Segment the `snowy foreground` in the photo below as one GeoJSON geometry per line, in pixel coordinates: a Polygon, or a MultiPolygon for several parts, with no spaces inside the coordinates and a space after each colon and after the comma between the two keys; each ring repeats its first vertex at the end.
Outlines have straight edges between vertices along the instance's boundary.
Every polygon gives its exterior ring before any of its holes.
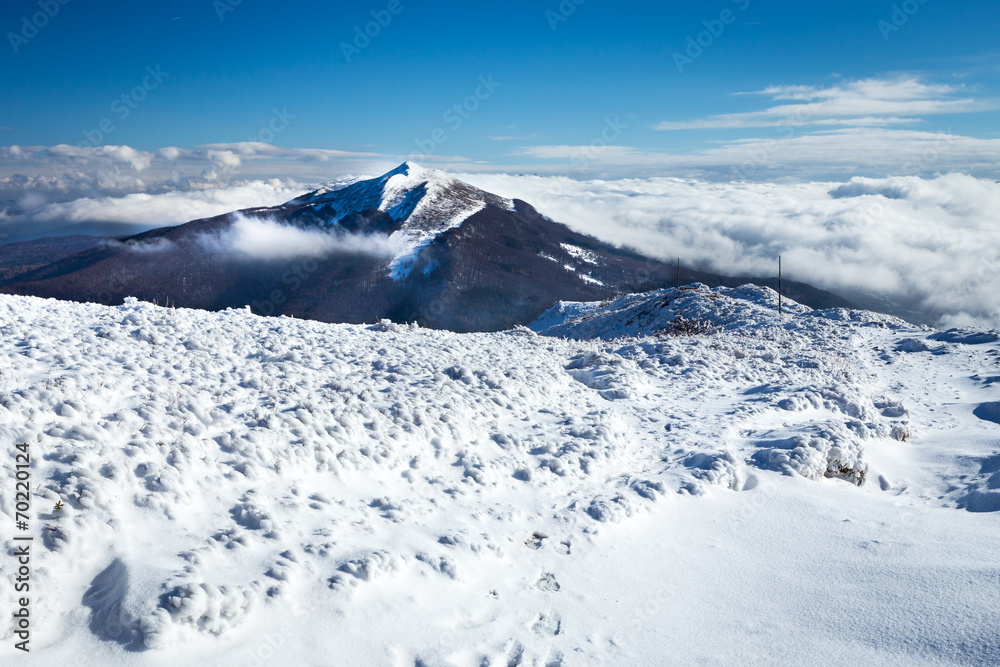
{"type": "Polygon", "coordinates": [[[735,290],[696,288],[629,296],[606,304],[560,304],[529,329],[496,334],[456,334],[388,324],[367,327],[168,309],[133,301],[117,308],[0,296],[0,442],[4,444],[0,523],[6,553],[0,563],[0,611],[14,610],[15,443],[28,443],[32,459],[31,655],[20,654],[9,631],[0,645],[0,663],[51,665],[731,665],[994,665],[1000,662],[1000,344],[994,332],[923,330],[875,313],[810,310],[792,303],[779,318],[774,292],[749,286],[735,290]]]}

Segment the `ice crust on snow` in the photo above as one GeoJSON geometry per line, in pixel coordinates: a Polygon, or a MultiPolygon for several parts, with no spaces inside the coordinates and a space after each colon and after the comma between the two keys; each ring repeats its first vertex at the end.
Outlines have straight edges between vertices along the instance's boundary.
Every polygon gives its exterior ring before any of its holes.
{"type": "MultiPolygon", "coordinates": [[[[131,298],[117,308],[0,295],[0,439],[30,443],[40,531],[34,563],[38,628],[68,627],[64,639],[39,631],[43,657],[66,645],[107,665],[106,645],[167,660],[196,648],[257,646],[256,630],[292,617],[301,636],[347,652],[344,664],[559,664],[574,655],[584,664],[636,664],[627,642],[593,638],[613,635],[586,573],[613,580],[648,561],[669,570],[664,554],[615,551],[637,525],[690,508],[715,507],[715,518],[684,539],[727,534],[712,523],[756,520],[748,508],[798,506],[783,497],[836,497],[867,507],[883,495],[937,512],[987,515],[1000,509],[1000,463],[992,404],[1000,345],[991,341],[933,340],[935,333],[889,317],[856,311],[814,311],[788,300],[780,317],[775,292],[754,286],[712,289],[697,285],[593,303],[558,304],[529,327],[496,334],[457,334],[384,321],[370,327],[255,317],[240,309],[217,313],[160,308],[131,298]],[[339,639],[332,626],[365,635],[358,618],[381,625],[378,643],[339,639]],[[952,439],[957,428],[980,449],[932,449],[938,430],[952,439]],[[946,414],[929,412],[945,403],[923,395],[937,390],[953,404],[957,377],[968,404],[946,414]],[[933,342],[939,354],[905,352],[906,340],[933,342]]],[[[956,662],[988,665],[994,649],[979,641],[956,662]]],[[[647,656],[664,657],[659,622],[649,619],[647,656]]],[[[308,662],[288,636],[287,665],[308,662]]],[[[0,495],[0,521],[13,522],[13,504],[0,495]]],[[[789,545],[804,525],[788,514],[789,545]]],[[[614,594],[643,598],[643,584],[614,594]]],[[[11,609],[13,591],[3,587],[0,606],[11,609]]],[[[986,619],[994,597],[977,598],[986,619]]],[[[965,632],[988,632],[963,617],[965,632]]],[[[4,466],[5,485],[13,489],[12,467],[4,466]]],[[[10,577],[11,559],[3,559],[0,576],[10,577]]],[[[922,619],[922,632],[935,632],[933,620],[922,619]]],[[[954,581],[981,576],[963,569],[954,581]]]]}

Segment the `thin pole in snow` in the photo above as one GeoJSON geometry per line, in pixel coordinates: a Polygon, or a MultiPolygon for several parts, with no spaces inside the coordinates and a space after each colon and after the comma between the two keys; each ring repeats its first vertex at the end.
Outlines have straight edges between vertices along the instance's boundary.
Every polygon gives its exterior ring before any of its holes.
{"type": "Polygon", "coordinates": [[[680,284],[680,259],[678,256],[677,260],[676,271],[676,289],[679,290],[680,284]]]}
{"type": "Polygon", "coordinates": [[[778,297],[779,315],[783,314],[782,313],[782,276],[781,255],[779,255],[778,288],[778,297]]]}

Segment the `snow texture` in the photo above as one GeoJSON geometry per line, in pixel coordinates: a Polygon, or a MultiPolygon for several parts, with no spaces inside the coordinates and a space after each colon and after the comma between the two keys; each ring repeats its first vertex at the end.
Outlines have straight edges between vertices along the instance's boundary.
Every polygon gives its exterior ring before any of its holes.
{"type": "MultiPolygon", "coordinates": [[[[459,334],[385,322],[367,326],[168,309],[130,299],[119,308],[0,296],[0,442],[30,444],[34,487],[33,653],[16,656],[6,626],[0,657],[4,664],[446,665],[769,664],[990,665],[1000,661],[995,621],[1000,610],[995,548],[1000,532],[1000,433],[996,424],[1000,342],[952,333],[943,336],[890,317],[858,311],[814,311],[786,299],[780,316],[774,291],[753,286],[711,289],[695,285],[594,303],[559,304],[528,328],[493,334],[459,334]]],[[[13,458],[4,464],[0,522],[13,525],[13,458]]],[[[12,609],[14,591],[0,587],[0,609],[12,609]]],[[[14,559],[0,559],[0,578],[10,581],[14,559]]]]}

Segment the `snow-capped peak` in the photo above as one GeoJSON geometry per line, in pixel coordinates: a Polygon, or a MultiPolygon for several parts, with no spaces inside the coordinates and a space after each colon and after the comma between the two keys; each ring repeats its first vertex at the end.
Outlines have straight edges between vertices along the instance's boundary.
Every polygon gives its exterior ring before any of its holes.
{"type": "Polygon", "coordinates": [[[335,225],[346,215],[374,208],[389,214],[400,226],[391,238],[404,248],[390,263],[390,274],[397,279],[407,277],[420,250],[432,242],[441,234],[459,225],[489,204],[513,211],[513,201],[484,191],[467,184],[441,170],[425,168],[411,161],[407,161],[378,178],[357,181],[341,187],[335,184],[327,185],[290,203],[308,204],[319,212],[329,207],[334,210],[328,224],[335,225]]]}
{"type": "Polygon", "coordinates": [[[381,178],[383,182],[382,190],[383,194],[381,210],[388,211],[396,207],[411,193],[421,187],[428,193],[438,194],[459,181],[445,172],[437,169],[427,169],[415,163],[407,161],[381,178]]]}

